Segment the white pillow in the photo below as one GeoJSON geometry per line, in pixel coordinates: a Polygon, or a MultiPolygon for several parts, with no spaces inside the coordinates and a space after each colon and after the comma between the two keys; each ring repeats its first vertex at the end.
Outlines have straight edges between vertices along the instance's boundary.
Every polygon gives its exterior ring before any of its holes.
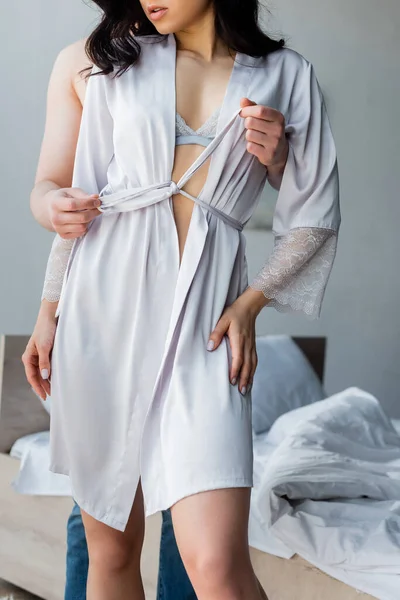
{"type": "Polygon", "coordinates": [[[267,335],[265,336],[257,336],[256,344],[258,363],[254,378],[252,391],[253,415],[253,429],[256,434],[269,430],[278,417],[294,409],[326,398],[321,382],[303,353],[289,335],[267,335]]]}

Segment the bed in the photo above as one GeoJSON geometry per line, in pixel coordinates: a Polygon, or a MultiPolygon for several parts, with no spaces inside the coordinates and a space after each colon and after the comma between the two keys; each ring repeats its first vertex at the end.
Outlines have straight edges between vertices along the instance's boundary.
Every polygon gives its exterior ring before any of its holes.
{"type": "MultiPolygon", "coordinates": [[[[46,600],[63,600],[65,573],[66,523],[72,507],[72,498],[66,497],[23,495],[15,492],[11,485],[19,470],[19,461],[8,454],[7,449],[18,436],[46,429],[49,423],[49,418],[46,412],[40,407],[26,384],[20,359],[28,338],[24,336],[3,336],[0,341],[0,443],[3,435],[3,446],[0,455],[0,578],[10,582],[46,600]]],[[[372,598],[330,577],[297,555],[289,560],[271,555],[251,547],[251,555],[255,569],[271,600],[338,600],[358,600],[372,598]]],[[[156,596],[156,587],[160,530],[160,516],[156,515],[147,520],[145,542],[142,560],[142,569],[147,599],[154,600],[156,596]]],[[[326,340],[322,338],[297,338],[293,340],[305,355],[321,381],[323,380],[326,350],[326,340]]]]}

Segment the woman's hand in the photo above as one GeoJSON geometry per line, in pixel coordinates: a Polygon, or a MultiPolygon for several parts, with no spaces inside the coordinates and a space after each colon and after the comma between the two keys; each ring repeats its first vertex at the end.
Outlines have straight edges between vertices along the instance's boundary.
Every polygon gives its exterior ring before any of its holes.
{"type": "Polygon", "coordinates": [[[61,188],[49,190],[43,199],[48,203],[49,218],[54,230],[64,239],[74,239],[83,236],[87,231],[89,224],[101,213],[98,209],[101,203],[97,194],[93,195],[89,195],[79,188],[61,188]]]}
{"type": "Polygon", "coordinates": [[[57,320],[55,313],[58,303],[50,302],[43,300],[35,327],[22,358],[27,379],[34,391],[45,401],[50,392],[50,357],[53,346],[57,325],[57,320]]]}
{"type": "Polygon", "coordinates": [[[255,322],[260,311],[268,302],[263,293],[248,287],[244,293],[239,296],[236,301],[225,310],[210,336],[207,349],[211,351],[216,349],[220,344],[225,334],[228,336],[232,355],[232,363],[229,375],[230,382],[234,385],[238,384],[240,393],[244,395],[248,392],[253,382],[254,375],[257,365],[255,322]]]}
{"type": "Polygon", "coordinates": [[[275,109],[257,104],[246,98],[241,99],[242,110],[240,114],[245,120],[247,147],[248,152],[256,156],[259,160],[268,170],[268,179],[272,186],[279,190],[282,177],[286,164],[288,155],[289,147],[285,132],[285,120],[284,115],[275,109]]]}

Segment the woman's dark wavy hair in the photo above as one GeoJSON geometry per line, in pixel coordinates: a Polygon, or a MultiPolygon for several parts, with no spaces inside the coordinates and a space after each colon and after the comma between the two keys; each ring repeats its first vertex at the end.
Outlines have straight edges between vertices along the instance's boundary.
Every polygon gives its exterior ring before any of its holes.
{"type": "MultiPolygon", "coordinates": [[[[108,74],[115,70],[119,76],[138,61],[140,54],[140,47],[134,36],[161,36],[145,14],[139,0],[93,0],[103,13],[100,23],[88,38],[86,44],[86,52],[89,58],[100,70],[98,74],[108,74]]],[[[259,0],[213,0],[216,17],[215,25],[217,34],[220,38],[231,50],[256,57],[265,56],[283,47],[286,42],[282,39],[276,41],[263,32],[259,25],[259,13],[260,5],[259,0]]]]}

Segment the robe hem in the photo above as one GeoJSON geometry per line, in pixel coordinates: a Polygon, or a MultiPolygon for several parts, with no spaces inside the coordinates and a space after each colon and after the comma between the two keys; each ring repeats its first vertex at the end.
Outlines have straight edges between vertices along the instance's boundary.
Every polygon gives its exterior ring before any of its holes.
{"type": "MultiPolygon", "coordinates": [[[[231,478],[227,479],[221,479],[196,489],[195,491],[190,491],[173,496],[163,504],[145,507],[145,519],[157,513],[167,510],[180,501],[191,496],[208,491],[212,491],[220,489],[237,488],[252,488],[254,484],[252,478],[231,478]]],[[[110,515],[111,509],[105,512],[95,508],[92,504],[84,500],[79,499],[79,497],[72,488],[72,481],[71,484],[71,491],[73,499],[80,508],[81,508],[94,519],[122,532],[125,531],[129,517],[123,521],[110,515]]],[[[53,462],[49,467],[49,471],[59,474],[70,476],[68,468],[60,466],[53,462]]]]}
{"type": "Polygon", "coordinates": [[[146,506],[145,511],[145,517],[147,518],[155,514],[169,509],[178,502],[186,498],[209,491],[215,491],[220,489],[239,488],[252,488],[254,485],[252,479],[246,478],[231,478],[227,479],[219,479],[212,483],[196,488],[195,491],[190,491],[173,496],[162,505],[146,506]]]}

